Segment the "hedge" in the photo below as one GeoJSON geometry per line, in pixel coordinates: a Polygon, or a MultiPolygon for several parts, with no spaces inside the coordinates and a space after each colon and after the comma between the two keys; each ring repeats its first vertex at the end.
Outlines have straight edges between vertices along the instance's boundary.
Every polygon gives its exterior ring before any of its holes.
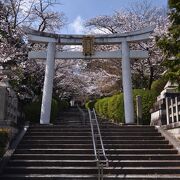
{"type": "Polygon", "coordinates": [[[0,157],[2,157],[5,152],[5,150],[8,140],[8,132],[2,129],[0,129],[0,157]]]}
{"type": "MultiPolygon", "coordinates": [[[[124,123],[124,110],[123,93],[122,93],[109,97],[107,97],[102,99],[98,99],[95,104],[94,106],[98,115],[103,118],[109,119],[115,122],[120,123],[124,123]]],[[[136,112],[136,96],[139,95],[142,97],[143,115],[143,122],[140,123],[145,124],[149,124],[150,122],[150,112],[149,112],[152,106],[156,99],[156,94],[154,91],[138,89],[134,89],[136,90],[133,90],[133,97],[135,109],[136,112]]]]}
{"type": "Polygon", "coordinates": [[[88,110],[89,107],[89,109],[93,109],[95,104],[97,100],[91,100],[87,102],[86,102],[85,106],[88,110]]]}
{"type": "MultiPolygon", "coordinates": [[[[41,108],[41,99],[38,99],[38,100],[29,104],[24,107],[25,118],[26,120],[31,122],[34,123],[39,123],[41,108]]],[[[59,110],[63,110],[69,107],[69,106],[68,102],[64,101],[64,100],[59,102],[59,104],[57,100],[53,99],[52,98],[51,111],[51,115],[50,120],[51,118],[51,123],[53,123],[57,117],[58,115],[59,110]]]]}
{"type": "Polygon", "coordinates": [[[101,115],[101,117],[105,117],[104,118],[108,116],[108,98],[105,98],[97,100],[97,102],[95,104],[95,108],[99,115],[101,115]]]}
{"type": "Polygon", "coordinates": [[[108,112],[109,116],[108,117],[115,122],[120,123],[124,123],[124,107],[123,103],[124,103],[123,99],[123,95],[122,93],[117,95],[112,96],[109,100],[108,107],[108,112]]]}

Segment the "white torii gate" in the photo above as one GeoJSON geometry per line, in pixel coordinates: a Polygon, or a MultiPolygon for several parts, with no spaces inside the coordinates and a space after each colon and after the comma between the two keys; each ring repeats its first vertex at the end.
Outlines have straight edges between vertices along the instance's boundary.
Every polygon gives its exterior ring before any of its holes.
{"type": "Polygon", "coordinates": [[[94,37],[94,44],[99,45],[122,44],[121,49],[117,51],[103,52],[94,52],[94,54],[90,56],[84,56],[82,52],[75,51],[71,52],[56,52],[56,44],[65,45],[82,45],[84,35],[68,35],[54,34],[42,32],[34,31],[36,30],[26,29],[27,34],[30,42],[39,43],[44,43],[48,44],[47,51],[33,51],[29,52],[29,58],[46,59],[46,66],[42,101],[40,123],[43,124],[49,124],[50,122],[51,103],[53,86],[54,70],[55,59],[112,59],[122,59],[122,73],[123,83],[125,118],[125,124],[131,124],[135,123],[134,116],[134,112],[132,90],[132,85],[130,63],[130,58],[148,58],[148,52],[140,50],[129,50],[128,42],[135,42],[148,40],[150,35],[154,31],[154,26],[152,27],[148,27],[141,30],[120,34],[96,35],[94,37]]]}

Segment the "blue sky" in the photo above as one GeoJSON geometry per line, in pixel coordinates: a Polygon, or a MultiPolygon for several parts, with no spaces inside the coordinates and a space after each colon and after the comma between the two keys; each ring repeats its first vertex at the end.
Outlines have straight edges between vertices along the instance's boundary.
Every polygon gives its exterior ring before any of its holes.
{"type": "MultiPolygon", "coordinates": [[[[62,4],[62,5],[55,7],[58,10],[64,12],[65,16],[67,17],[68,23],[61,31],[61,33],[68,34],[79,34],[83,33],[83,27],[82,25],[85,20],[92,18],[99,15],[109,15],[113,14],[114,11],[128,8],[129,7],[133,4],[137,2],[141,2],[144,0],[58,0],[56,1],[62,4]]],[[[166,7],[167,5],[167,0],[151,0],[152,4],[159,7],[166,7]]]]}

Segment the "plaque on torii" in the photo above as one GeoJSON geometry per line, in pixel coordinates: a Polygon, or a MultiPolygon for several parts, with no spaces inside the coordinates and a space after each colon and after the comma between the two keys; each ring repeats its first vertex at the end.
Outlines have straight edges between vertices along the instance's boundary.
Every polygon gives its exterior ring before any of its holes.
{"type": "Polygon", "coordinates": [[[84,36],[82,40],[83,54],[85,56],[92,56],[94,53],[94,36],[84,36]]]}
{"type": "Polygon", "coordinates": [[[50,122],[51,103],[52,95],[53,84],[54,72],[54,67],[55,59],[109,59],[122,59],[122,73],[124,101],[125,117],[125,124],[131,124],[135,123],[134,115],[134,111],[132,91],[132,82],[131,77],[130,58],[148,58],[148,51],[138,50],[130,50],[129,43],[133,42],[137,42],[149,40],[149,36],[153,31],[155,27],[153,26],[151,27],[147,27],[143,29],[131,32],[127,32],[120,34],[97,34],[93,36],[77,35],[71,35],[55,34],[43,32],[39,32],[31,29],[26,29],[29,41],[36,43],[43,43],[48,44],[47,51],[33,51],[29,52],[28,57],[35,59],[46,59],[46,63],[45,78],[44,82],[42,104],[41,109],[41,113],[40,124],[49,124],[50,122]],[[83,52],[79,51],[67,51],[69,52],[56,51],[56,44],[65,45],[83,45],[83,52]],[[112,45],[115,44],[121,44],[121,49],[114,51],[94,51],[94,45],[112,45]]]}

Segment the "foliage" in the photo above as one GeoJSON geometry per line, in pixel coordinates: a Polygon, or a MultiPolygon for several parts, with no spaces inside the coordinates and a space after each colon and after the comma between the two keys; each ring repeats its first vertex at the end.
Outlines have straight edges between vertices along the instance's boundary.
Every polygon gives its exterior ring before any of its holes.
{"type": "Polygon", "coordinates": [[[63,111],[69,108],[69,104],[66,100],[62,100],[58,102],[58,105],[59,111],[63,111]]]}
{"type": "Polygon", "coordinates": [[[103,98],[98,100],[97,101],[95,104],[95,108],[98,113],[101,117],[107,118],[108,116],[108,97],[103,98]]]}
{"type": "Polygon", "coordinates": [[[2,157],[5,151],[5,148],[7,144],[8,140],[8,132],[2,129],[0,129],[0,157],[2,157]]]}
{"type": "MultiPolygon", "coordinates": [[[[38,99],[38,100],[29,104],[28,104],[24,107],[24,111],[26,120],[27,120],[33,123],[39,123],[41,107],[41,99],[38,99]]],[[[58,104],[58,101],[54,99],[52,99],[51,110],[51,115],[50,120],[51,118],[51,123],[53,123],[57,117],[59,110],[60,108],[60,110],[64,110],[68,107],[68,103],[65,101],[60,101],[58,104]]]]}
{"type": "Polygon", "coordinates": [[[94,103],[94,107],[98,115],[101,116],[99,115],[100,113],[100,102],[99,104],[100,99],[97,99],[95,105],[94,103]]]}
{"type": "MultiPolygon", "coordinates": [[[[124,110],[123,93],[119,93],[121,94],[113,95],[113,96],[97,100],[96,104],[95,102],[95,107],[96,111],[100,117],[110,119],[116,122],[120,123],[124,123],[124,110]]],[[[149,124],[150,122],[150,112],[149,112],[152,106],[155,101],[156,97],[156,93],[153,91],[149,90],[135,89],[133,92],[133,96],[135,108],[135,112],[136,110],[136,96],[139,95],[142,97],[143,115],[143,120],[142,124],[149,124]]]]}
{"type": "Polygon", "coordinates": [[[44,66],[38,64],[34,61],[32,61],[27,63],[26,64],[26,68],[23,68],[19,67],[13,72],[13,76],[11,77],[9,81],[13,89],[19,94],[20,94],[19,98],[20,100],[25,97],[30,99],[33,100],[36,96],[40,96],[42,92],[43,83],[44,77],[44,66]]]}
{"type": "Polygon", "coordinates": [[[140,73],[142,74],[138,73],[133,73],[132,77],[132,81],[133,89],[139,89],[147,87],[146,88],[148,87],[149,79],[148,75],[144,74],[140,73]]]}
{"type": "Polygon", "coordinates": [[[93,109],[96,102],[96,100],[91,100],[87,102],[86,102],[85,106],[88,110],[89,107],[89,109],[93,109]]]}
{"type": "Polygon", "coordinates": [[[42,101],[38,100],[29,104],[25,105],[24,109],[25,117],[26,120],[34,123],[37,122],[37,124],[40,118],[41,102],[42,101]]]}
{"type": "Polygon", "coordinates": [[[108,115],[109,113],[108,117],[116,122],[123,123],[124,121],[124,111],[123,98],[123,94],[121,93],[116,95],[115,95],[110,98],[108,104],[108,115]]]}
{"type": "Polygon", "coordinates": [[[157,40],[159,47],[163,50],[164,54],[164,60],[163,65],[168,69],[165,74],[164,77],[169,80],[173,82],[175,82],[179,84],[179,89],[180,87],[180,43],[180,4],[179,0],[169,0],[169,5],[170,11],[169,15],[171,23],[171,25],[168,30],[168,34],[163,36],[158,37],[157,40]]]}
{"type": "Polygon", "coordinates": [[[27,44],[27,42],[23,26],[29,27],[37,30],[42,32],[49,31],[54,32],[60,29],[64,24],[64,14],[52,10],[53,5],[60,5],[60,3],[57,3],[56,0],[35,0],[37,1],[16,0],[6,1],[0,0],[0,65],[3,69],[5,73],[8,77],[13,88],[17,93],[20,100],[25,102],[27,98],[32,100],[41,94],[42,87],[44,78],[44,64],[32,60],[28,60],[27,52],[28,54],[29,49],[36,50],[41,50],[47,46],[45,45],[27,44]]]}
{"type": "Polygon", "coordinates": [[[105,98],[98,100],[96,104],[95,103],[95,108],[99,116],[103,117],[104,118],[108,118],[116,122],[122,122],[120,123],[124,122],[124,116],[123,99],[123,94],[121,93],[122,94],[118,94],[111,97],[105,98]]]}
{"type": "Polygon", "coordinates": [[[151,90],[154,91],[158,96],[164,88],[167,82],[168,81],[164,78],[160,78],[160,79],[153,81],[152,85],[151,86],[151,90]]]}

